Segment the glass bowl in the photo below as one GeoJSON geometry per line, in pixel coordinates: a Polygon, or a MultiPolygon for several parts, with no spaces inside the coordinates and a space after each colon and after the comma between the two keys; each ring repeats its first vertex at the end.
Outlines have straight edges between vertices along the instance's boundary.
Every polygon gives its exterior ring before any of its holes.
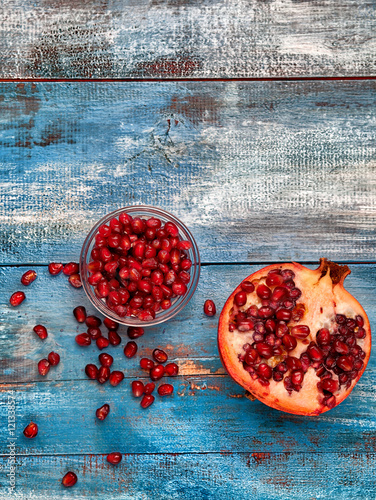
{"type": "Polygon", "coordinates": [[[101,312],[104,316],[112,319],[120,324],[131,326],[140,326],[144,327],[156,325],[164,322],[176,316],[188,303],[196,290],[199,279],[200,271],[200,259],[198,247],[192,235],[186,226],[178,219],[171,214],[161,209],[151,206],[129,206],[117,210],[100,219],[97,223],[91,230],[86,238],[81,251],[80,258],[80,270],[82,285],[90,301],[97,310],[101,312]],[[104,224],[108,224],[112,218],[117,218],[123,211],[133,217],[138,217],[147,219],[151,217],[159,218],[163,224],[170,221],[176,225],[179,231],[179,237],[183,240],[188,240],[191,244],[191,248],[185,251],[192,262],[190,270],[191,279],[187,286],[187,290],[185,294],[171,299],[172,303],[171,307],[165,310],[161,310],[156,312],[155,318],[149,321],[143,321],[134,316],[127,316],[121,317],[108,307],[104,299],[99,298],[95,293],[94,288],[87,280],[90,274],[87,267],[91,259],[91,252],[95,243],[95,237],[98,232],[99,227],[104,224]]]}

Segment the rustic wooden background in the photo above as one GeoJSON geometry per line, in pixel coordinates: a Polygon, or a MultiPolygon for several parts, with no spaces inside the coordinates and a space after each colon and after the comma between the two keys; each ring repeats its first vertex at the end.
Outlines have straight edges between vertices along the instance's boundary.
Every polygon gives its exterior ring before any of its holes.
{"type": "Polygon", "coordinates": [[[4,0],[0,14],[0,377],[2,396],[0,403],[0,498],[31,500],[257,499],[262,500],[375,499],[376,445],[375,355],[371,359],[364,376],[346,401],[321,417],[307,418],[284,414],[245,397],[244,390],[229,379],[220,363],[216,343],[217,318],[205,318],[201,309],[205,298],[214,298],[219,311],[236,284],[261,265],[293,259],[313,267],[321,255],[351,265],[346,287],[363,303],[374,329],[376,325],[375,289],[376,151],[376,27],[374,2],[300,0],[163,0],[137,1],[4,0]],[[62,276],[52,278],[47,271],[48,262],[77,260],[86,233],[101,216],[124,205],[151,204],[171,211],[188,225],[198,242],[203,264],[198,290],[191,302],[175,320],[148,330],[138,343],[142,356],[156,347],[164,348],[181,369],[172,398],[157,401],[146,412],[130,394],[129,382],[140,377],[139,358],[126,361],[120,347],[108,350],[127,377],[120,387],[99,386],[84,376],[84,365],[97,360],[97,348],[80,349],[73,340],[79,330],[71,312],[77,304],[89,305],[82,290],[74,290],[62,276]],[[13,389],[16,397],[16,494],[8,492],[8,396],[13,389]],[[17,310],[9,307],[9,295],[21,287],[18,280],[29,267],[38,271],[38,279],[26,290],[27,300],[17,310]],[[36,362],[53,349],[61,354],[62,362],[44,378],[38,375],[36,362]],[[80,481],[68,491],[59,482],[67,470],[76,470],[80,481]],[[30,419],[39,423],[38,438],[26,441],[21,432],[30,419]],[[94,410],[105,402],[111,403],[111,415],[103,422],[95,421],[94,410]],[[46,324],[51,335],[43,344],[31,330],[36,323],[46,324]],[[117,449],[126,455],[115,469],[105,461],[106,454],[117,449]]]}

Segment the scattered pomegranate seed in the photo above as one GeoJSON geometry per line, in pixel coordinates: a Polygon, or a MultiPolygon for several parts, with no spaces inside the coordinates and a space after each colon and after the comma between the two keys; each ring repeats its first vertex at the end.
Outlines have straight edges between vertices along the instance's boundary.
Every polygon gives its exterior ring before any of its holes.
{"type": "Polygon", "coordinates": [[[120,463],[122,459],[122,454],[119,452],[111,452],[107,457],[107,461],[113,465],[116,465],[120,463]]]}
{"type": "Polygon", "coordinates": [[[47,359],[43,359],[38,362],[38,370],[40,374],[40,375],[45,376],[47,375],[50,369],[50,363],[47,359]]]}
{"type": "Polygon", "coordinates": [[[62,263],[57,263],[53,262],[49,264],[48,269],[50,274],[53,275],[57,275],[62,271],[64,266],[63,265],[62,263]]]}
{"type": "Polygon", "coordinates": [[[214,316],[216,313],[216,308],[215,303],[211,300],[206,300],[204,304],[204,313],[208,316],[214,316]]]}
{"type": "Polygon", "coordinates": [[[158,362],[159,363],[164,363],[168,360],[168,356],[167,355],[163,350],[159,349],[154,349],[153,353],[152,353],[154,360],[158,362]]]}
{"type": "Polygon", "coordinates": [[[74,317],[76,318],[77,322],[81,323],[85,322],[86,318],[86,310],[84,306],[77,306],[73,311],[74,317]]]}
{"type": "Polygon", "coordinates": [[[98,368],[93,364],[87,364],[85,368],[85,372],[88,377],[89,378],[93,380],[97,379],[98,375],[98,368]]]}
{"type": "Polygon", "coordinates": [[[77,482],[77,476],[74,472],[70,471],[66,473],[62,480],[62,483],[64,487],[70,487],[74,486],[77,482]]]}
{"type": "Polygon", "coordinates": [[[38,427],[36,423],[32,422],[30,422],[26,427],[23,432],[23,433],[27,438],[31,439],[36,437],[38,433],[38,427]]]}
{"type": "Polygon", "coordinates": [[[69,276],[68,280],[71,285],[75,288],[79,288],[82,287],[82,284],[80,276],[77,272],[77,274],[73,274],[69,276]]]}
{"type": "Polygon", "coordinates": [[[96,412],[96,416],[99,420],[103,421],[107,417],[110,412],[110,407],[108,404],[104,404],[104,405],[97,409],[96,412]]]}
{"type": "Polygon", "coordinates": [[[109,354],[105,353],[101,353],[99,356],[99,361],[102,366],[105,366],[110,367],[113,363],[113,357],[109,354]]]}
{"type": "Polygon", "coordinates": [[[142,369],[150,371],[154,366],[154,362],[151,360],[147,358],[141,358],[140,362],[140,366],[142,369]]]}
{"type": "Polygon", "coordinates": [[[48,355],[48,360],[51,366],[55,366],[59,364],[60,360],[60,356],[58,353],[51,351],[48,355]]]}
{"type": "Polygon", "coordinates": [[[170,395],[172,394],[174,389],[172,385],[170,384],[161,384],[158,388],[158,394],[161,396],[165,396],[170,395]]]}
{"type": "Polygon", "coordinates": [[[108,347],[110,343],[109,339],[102,336],[96,339],[96,344],[98,348],[99,349],[101,350],[106,348],[108,347]]]}
{"type": "Polygon", "coordinates": [[[120,371],[113,371],[110,375],[109,379],[110,383],[112,386],[116,386],[120,384],[124,378],[124,373],[120,371]]]}
{"type": "Polygon", "coordinates": [[[100,319],[101,318],[95,317],[97,316],[89,315],[91,316],[87,316],[85,322],[88,327],[100,327],[102,323],[100,319]]]}
{"type": "Polygon", "coordinates": [[[39,337],[39,338],[43,340],[47,338],[48,337],[48,333],[46,327],[42,325],[36,325],[33,329],[33,330],[39,337]]]}
{"type": "Polygon", "coordinates": [[[144,388],[144,394],[147,395],[151,395],[155,388],[155,384],[154,382],[150,382],[146,384],[144,388]]]}
{"type": "Polygon", "coordinates": [[[22,275],[21,279],[21,283],[26,286],[30,285],[37,277],[37,273],[35,271],[31,270],[29,270],[22,275]]]}
{"type": "Polygon", "coordinates": [[[109,378],[110,376],[110,370],[108,367],[102,366],[101,366],[98,371],[97,379],[100,384],[104,384],[109,378]]]}
{"type": "Polygon", "coordinates": [[[163,365],[159,364],[155,366],[150,370],[150,377],[152,381],[156,381],[162,378],[164,374],[165,370],[163,365]]]}
{"type": "Polygon", "coordinates": [[[144,395],[141,401],[141,407],[145,409],[152,405],[155,399],[153,395],[149,394],[148,395],[144,395]]]}
{"type": "Polygon", "coordinates": [[[87,330],[87,332],[92,340],[96,340],[101,337],[102,337],[102,333],[100,329],[101,328],[93,327],[89,327],[87,330]]]}
{"type": "Polygon", "coordinates": [[[132,389],[132,393],[134,397],[141,397],[144,393],[144,385],[142,381],[132,381],[131,385],[132,389]]]}
{"type": "Polygon", "coordinates": [[[168,363],[165,367],[165,375],[172,376],[177,376],[179,371],[179,368],[177,364],[173,363],[168,363]]]}
{"type": "Polygon", "coordinates": [[[120,344],[121,342],[121,338],[117,332],[115,331],[117,330],[109,330],[108,334],[108,338],[110,342],[111,345],[115,346],[120,344]]]}
{"type": "Polygon", "coordinates": [[[144,328],[140,327],[128,327],[127,332],[128,337],[131,339],[136,339],[144,335],[144,328]]]}
{"type": "Polygon", "coordinates": [[[134,357],[137,352],[138,347],[136,343],[132,341],[129,341],[124,348],[124,355],[129,358],[130,358],[134,357]]]}
{"type": "Polygon", "coordinates": [[[91,339],[88,333],[82,333],[78,335],[75,338],[76,343],[82,347],[85,347],[90,345],[91,343],[91,339]]]}
{"type": "Polygon", "coordinates": [[[107,329],[110,330],[117,330],[119,326],[119,324],[111,319],[109,318],[104,318],[103,322],[107,329]]]}
{"type": "Polygon", "coordinates": [[[10,304],[14,307],[16,307],[20,305],[25,299],[26,297],[23,291],[18,291],[14,293],[13,293],[9,300],[10,304]]]}
{"type": "Polygon", "coordinates": [[[79,272],[79,266],[77,263],[71,262],[70,262],[63,267],[63,273],[68,276],[69,276],[80,273],[79,272]]]}

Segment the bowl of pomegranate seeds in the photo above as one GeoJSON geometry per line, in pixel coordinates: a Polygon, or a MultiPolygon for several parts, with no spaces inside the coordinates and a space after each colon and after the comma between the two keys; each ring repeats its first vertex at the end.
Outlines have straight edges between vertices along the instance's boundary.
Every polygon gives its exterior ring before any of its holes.
{"type": "Polygon", "coordinates": [[[172,318],[182,310],[193,296],[198,283],[200,271],[200,258],[197,245],[192,235],[185,225],[175,217],[161,209],[149,206],[133,206],[119,209],[105,216],[92,228],[83,245],[80,257],[80,272],[84,289],[92,304],[104,315],[124,325],[133,326],[139,325],[146,326],[156,325],[172,318]]]}

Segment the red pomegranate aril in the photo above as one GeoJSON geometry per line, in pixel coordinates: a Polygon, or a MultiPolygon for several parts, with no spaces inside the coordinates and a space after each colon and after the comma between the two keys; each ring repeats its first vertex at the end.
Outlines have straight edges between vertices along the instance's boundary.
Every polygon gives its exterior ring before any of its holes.
{"type": "Polygon", "coordinates": [[[331,335],[328,329],[326,328],[321,328],[317,334],[316,339],[319,346],[325,346],[330,345],[331,341],[331,335]]]}
{"type": "Polygon", "coordinates": [[[135,217],[131,222],[131,226],[134,233],[138,235],[139,234],[143,233],[145,231],[146,227],[145,221],[139,217],[135,217]]]}
{"type": "Polygon", "coordinates": [[[253,292],[255,289],[255,287],[253,283],[249,281],[244,281],[241,283],[241,287],[242,291],[246,292],[247,293],[253,293],[253,292]]]}
{"type": "Polygon", "coordinates": [[[77,263],[71,262],[70,262],[63,267],[63,272],[65,275],[70,276],[79,272],[79,266],[77,263]]]}
{"type": "Polygon", "coordinates": [[[247,300],[247,295],[245,292],[241,291],[236,294],[234,298],[234,301],[237,306],[240,307],[246,304],[247,300]]]}
{"type": "Polygon", "coordinates": [[[110,261],[105,264],[104,269],[106,272],[112,275],[114,275],[116,271],[119,266],[119,262],[117,261],[110,261]]]}
{"type": "Polygon", "coordinates": [[[282,270],[281,273],[282,277],[283,275],[284,281],[288,281],[293,279],[295,277],[295,273],[292,270],[286,269],[282,270]]]}
{"type": "Polygon", "coordinates": [[[284,308],[280,308],[276,313],[276,318],[280,321],[286,321],[286,322],[290,321],[292,314],[291,310],[286,309],[284,308]]]}
{"type": "Polygon", "coordinates": [[[168,356],[167,355],[163,350],[159,349],[154,349],[152,354],[155,361],[156,361],[159,363],[164,363],[168,360],[168,356]]]}
{"type": "Polygon", "coordinates": [[[111,260],[112,260],[112,252],[106,247],[102,247],[100,251],[100,260],[103,262],[107,262],[111,260]]]}
{"type": "Polygon", "coordinates": [[[14,293],[13,293],[10,298],[9,301],[12,306],[15,307],[19,306],[25,299],[26,297],[23,291],[18,291],[14,293]]]}
{"type": "Polygon", "coordinates": [[[279,302],[286,297],[287,293],[287,292],[286,288],[278,286],[273,290],[273,292],[271,298],[272,301],[275,302],[279,302]]]}
{"type": "Polygon", "coordinates": [[[354,365],[354,370],[358,371],[362,369],[364,364],[362,360],[358,359],[359,360],[355,360],[354,365]]]}
{"type": "Polygon", "coordinates": [[[171,268],[171,270],[167,272],[164,278],[164,281],[165,285],[170,286],[177,280],[177,276],[175,272],[171,268]]]}
{"type": "Polygon", "coordinates": [[[151,295],[147,295],[143,300],[142,308],[147,309],[152,308],[154,303],[154,299],[151,295]]]}
{"type": "Polygon", "coordinates": [[[157,391],[160,396],[168,396],[172,394],[174,390],[173,386],[170,384],[161,384],[158,388],[158,390],[157,391]]]}
{"type": "Polygon", "coordinates": [[[99,420],[103,421],[108,415],[110,411],[110,407],[108,404],[104,404],[104,405],[96,410],[96,416],[99,420]]]}
{"type": "Polygon", "coordinates": [[[293,385],[300,386],[302,383],[304,378],[304,374],[303,370],[293,370],[291,374],[291,381],[293,385]]]}
{"type": "Polygon", "coordinates": [[[119,293],[121,305],[123,305],[127,303],[130,297],[130,295],[128,291],[126,289],[122,288],[121,288],[118,293],[119,293]]]}
{"type": "Polygon", "coordinates": [[[147,294],[150,294],[152,290],[152,284],[148,281],[144,280],[140,280],[137,282],[138,290],[143,292],[147,294]]]}
{"type": "Polygon", "coordinates": [[[268,287],[277,286],[277,287],[281,285],[282,285],[283,281],[284,281],[282,275],[274,273],[269,275],[268,275],[266,279],[266,284],[268,287]]]}
{"type": "Polygon", "coordinates": [[[81,323],[85,322],[86,318],[86,310],[84,306],[77,306],[73,311],[74,316],[77,321],[77,322],[81,323]]]}
{"type": "Polygon", "coordinates": [[[149,308],[150,309],[145,309],[138,312],[137,317],[142,321],[152,321],[155,317],[155,312],[153,309],[149,308]]]}
{"type": "Polygon", "coordinates": [[[151,395],[155,388],[155,384],[154,382],[150,382],[146,384],[145,383],[144,390],[144,394],[147,395],[151,395]]]}
{"type": "Polygon", "coordinates": [[[357,326],[359,327],[363,327],[364,325],[364,319],[361,317],[363,316],[357,315],[355,319],[356,323],[357,326]]]}
{"type": "Polygon", "coordinates": [[[71,285],[75,288],[80,288],[82,285],[81,279],[79,274],[73,274],[69,276],[68,280],[71,285]]]}
{"type": "Polygon", "coordinates": [[[151,217],[145,221],[146,226],[150,228],[158,229],[161,227],[161,223],[160,219],[159,219],[155,217],[151,217]]]}
{"type": "Polygon", "coordinates": [[[269,359],[273,354],[273,348],[269,345],[263,342],[261,342],[256,344],[256,349],[260,356],[266,359],[269,359]]]}
{"type": "Polygon", "coordinates": [[[91,339],[88,333],[82,333],[78,335],[75,338],[76,343],[80,346],[83,347],[89,346],[91,343],[91,339]]]}
{"type": "Polygon", "coordinates": [[[351,371],[354,367],[354,360],[353,356],[349,355],[345,355],[347,356],[341,356],[337,358],[336,362],[336,366],[338,367],[342,370],[347,372],[351,371]]]}
{"type": "Polygon", "coordinates": [[[270,333],[265,336],[265,343],[273,347],[275,344],[276,340],[276,336],[274,334],[270,333]]]}
{"type": "Polygon", "coordinates": [[[272,376],[272,368],[268,365],[265,363],[261,363],[257,368],[257,374],[266,379],[270,379],[272,376]]]}
{"type": "Polygon", "coordinates": [[[166,238],[163,238],[161,241],[161,249],[170,252],[172,250],[172,246],[170,240],[166,238]]]}
{"type": "Polygon", "coordinates": [[[24,273],[21,278],[21,283],[26,286],[30,285],[37,277],[37,273],[33,270],[29,270],[24,273]]]}
{"type": "Polygon", "coordinates": [[[38,433],[38,427],[36,423],[32,422],[30,422],[25,428],[23,431],[24,436],[29,439],[32,439],[36,437],[38,433]]]}
{"type": "Polygon", "coordinates": [[[163,283],[164,277],[163,272],[159,270],[156,270],[151,273],[151,282],[155,285],[162,285],[163,283]]]}
{"type": "Polygon", "coordinates": [[[179,296],[183,296],[187,291],[187,287],[184,283],[180,282],[174,282],[172,285],[172,291],[175,295],[179,296]]]}
{"type": "Polygon", "coordinates": [[[348,374],[344,373],[340,373],[338,377],[340,385],[341,384],[345,384],[348,380],[348,374]]]}
{"type": "Polygon", "coordinates": [[[366,332],[364,328],[360,327],[359,327],[357,331],[355,333],[356,338],[360,339],[364,339],[366,335],[366,332]]]}
{"type": "Polygon", "coordinates": [[[280,372],[273,370],[273,380],[277,382],[279,382],[283,380],[283,374],[280,372]]]}
{"type": "Polygon", "coordinates": [[[288,334],[285,334],[282,338],[282,340],[283,344],[287,351],[290,351],[296,348],[297,344],[297,342],[296,338],[288,334]]]}
{"type": "Polygon", "coordinates": [[[109,330],[108,335],[108,339],[111,345],[116,346],[120,344],[121,342],[121,338],[117,332],[116,330],[109,330]]]}
{"type": "Polygon", "coordinates": [[[88,271],[95,274],[96,273],[103,270],[104,268],[103,262],[98,260],[94,260],[90,262],[89,263],[87,266],[88,271]]]}
{"type": "Polygon", "coordinates": [[[311,343],[308,348],[307,351],[307,353],[309,357],[312,361],[320,361],[324,358],[324,354],[322,350],[317,346],[313,343],[311,343]]]}
{"type": "Polygon", "coordinates": [[[113,305],[116,306],[121,304],[121,297],[118,291],[112,291],[108,294],[108,298],[107,301],[113,305]]]}
{"type": "Polygon", "coordinates": [[[144,335],[145,330],[141,327],[128,327],[127,332],[128,337],[133,340],[134,339],[136,339],[144,335]]]}
{"type": "Polygon", "coordinates": [[[64,266],[63,265],[62,263],[57,263],[53,262],[49,264],[48,269],[50,274],[53,275],[57,275],[62,271],[64,266]]]}
{"type": "Polygon", "coordinates": [[[289,290],[289,294],[290,298],[296,301],[297,300],[301,297],[302,293],[300,289],[296,287],[294,287],[289,290]]]}
{"type": "Polygon", "coordinates": [[[43,340],[47,338],[48,337],[48,333],[46,327],[42,325],[36,325],[33,329],[33,331],[37,334],[39,338],[43,340]]]}
{"type": "MultiPolygon", "coordinates": [[[[91,252],[91,258],[95,261],[99,260],[100,254],[100,248],[96,247],[94,247],[91,252]]],[[[103,262],[102,265],[103,267],[103,262]]]]}
{"type": "Polygon", "coordinates": [[[60,356],[58,353],[51,351],[48,355],[48,360],[51,366],[55,366],[59,364],[60,360],[60,356]]]}
{"type": "MultiPolygon", "coordinates": [[[[245,364],[252,365],[258,363],[260,360],[260,356],[257,350],[253,348],[252,348],[247,351],[244,361],[247,363],[245,364]]],[[[166,367],[167,368],[168,364],[166,367]]]]}
{"type": "Polygon", "coordinates": [[[244,321],[240,321],[237,326],[238,331],[242,332],[246,332],[252,330],[254,327],[254,322],[251,320],[242,320],[244,321]]]}
{"type": "Polygon", "coordinates": [[[102,323],[101,319],[93,315],[90,315],[86,317],[85,324],[89,327],[100,327],[102,323]]]}
{"type": "Polygon", "coordinates": [[[144,385],[142,381],[132,381],[131,385],[133,397],[141,397],[144,393],[144,389],[145,389],[144,385]]]}
{"type": "Polygon", "coordinates": [[[85,366],[85,372],[89,379],[93,379],[91,380],[97,379],[98,373],[98,368],[93,364],[89,364],[85,366]]]}
{"type": "Polygon", "coordinates": [[[165,299],[160,303],[161,309],[166,310],[170,308],[172,304],[170,299],[165,299]]]}
{"type": "Polygon", "coordinates": [[[302,340],[306,338],[310,333],[310,329],[308,326],[304,325],[298,325],[291,328],[291,335],[298,339],[302,340]]]}
{"type": "Polygon", "coordinates": [[[282,321],[281,321],[277,324],[276,331],[276,336],[280,338],[283,338],[284,335],[288,333],[289,333],[289,328],[288,328],[286,323],[282,321]]]}
{"type": "Polygon", "coordinates": [[[103,278],[103,274],[100,271],[96,272],[87,278],[90,285],[95,286],[99,284],[103,278]]]}
{"type": "Polygon", "coordinates": [[[74,486],[77,482],[77,476],[74,472],[70,471],[66,473],[62,479],[62,483],[64,487],[70,487],[74,486]]]}
{"type": "Polygon", "coordinates": [[[300,359],[302,366],[303,371],[306,372],[308,369],[311,363],[310,359],[307,353],[302,353],[300,357],[300,359]]]}
{"type": "Polygon", "coordinates": [[[150,369],[150,377],[152,381],[156,381],[162,378],[165,372],[164,366],[160,364],[159,364],[150,369]]]}
{"type": "Polygon", "coordinates": [[[106,246],[107,244],[107,239],[103,237],[99,234],[98,233],[95,237],[95,244],[96,246],[99,250],[99,256],[100,254],[100,249],[106,246]]]}
{"type": "Polygon", "coordinates": [[[180,268],[185,271],[188,271],[192,266],[192,261],[188,258],[186,258],[182,260],[180,264],[180,268]]]}
{"type": "Polygon", "coordinates": [[[267,286],[263,284],[262,284],[258,286],[256,290],[256,294],[262,299],[268,299],[270,298],[272,294],[271,289],[267,286]]]}
{"type": "Polygon", "coordinates": [[[285,373],[288,371],[288,368],[285,362],[282,362],[278,364],[275,368],[275,370],[280,372],[284,374],[285,373]]]}
{"type": "Polygon", "coordinates": [[[292,356],[288,356],[285,360],[285,362],[287,366],[291,371],[295,370],[299,370],[302,369],[302,365],[301,361],[297,358],[292,356]]]}
{"type": "Polygon", "coordinates": [[[103,224],[98,228],[98,232],[103,238],[107,238],[112,232],[112,230],[110,227],[110,226],[103,224]]]}
{"type": "Polygon", "coordinates": [[[336,352],[340,354],[348,354],[349,352],[349,346],[343,342],[337,339],[336,339],[333,344],[333,347],[336,352]]]}
{"type": "Polygon", "coordinates": [[[170,376],[177,376],[179,372],[179,368],[177,364],[175,363],[168,363],[165,367],[165,375],[170,376]]]}
{"type": "Polygon", "coordinates": [[[160,302],[163,300],[164,295],[162,290],[160,286],[154,285],[152,288],[152,295],[155,301],[160,302]]]}
{"type": "Polygon", "coordinates": [[[263,319],[269,318],[273,316],[274,314],[274,310],[269,306],[262,306],[258,311],[258,316],[263,319]]]}
{"type": "Polygon", "coordinates": [[[108,246],[112,248],[116,248],[120,246],[121,238],[120,234],[114,234],[112,235],[111,235],[107,238],[108,246]]]}
{"type": "Polygon", "coordinates": [[[338,382],[332,379],[328,378],[326,378],[320,382],[320,388],[331,393],[333,393],[338,390],[338,382]]]}
{"type": "Polygon", "coordinates": [[[113,358],[110,354],[106,353],[101,353],[98,357],[101,365],[104,366],[110,367],[113,363],[113,358]]]}
{"type": "Polygon", "coordinates": [[[117,219],[116,218],[112,218],[110,221],[110,226],[112,231],[116,233],[120,233],[122,232],[123,226],[121,222],[117,219]]]}
{"type": "Polygon", "coordinates": [[[163,249],[159,251],[157,257],[158,261],[163,264],[167,264],[170,260],[170,254],[167,250],[163,250],[163,249]]]}
{"type": "Polygon", "coordinates": [[[137,352],[138,347],[136,343],[133,341],[129,341],[124,348],[124,354],[127,358],[131,358],[135,356],[137,352]]]}
{"type": "Polygon", "coordinates": [[[132,299],[129,301],[129,305],[133,308],[135,309],[139,309],[142,305],[143,301],[143,297],[142,295],[136,296],[138,295],[134,295],[132,299]]]}
{"type": "Polygon", "coordinates": [[[144,395],[142,399],[140,404],[142,408],[146,409],[147,408],[152,405],[155,399],[153,395],[149,394],[148,395],[144,395]]]}
{"type": "Polygon", "coordinates": [[[121,462],[122,458],[122,454],[119,452],[112,452],[106,458],[109,463],[113,465],[117,465],[121,462]]]}
{"type": "Polygon", "coordinates": [[[124,373],[120,371],[116,371],[116,370],[110,374],[109,381],[112,386],[116,386],[120,384],[124,378],[124,373]]]}
{"type": "Polygon", "coordinates": [[[177,226],[173,223],[169,221],[165,224],[164,228],[165,232],[173,237],[177,237],[179,234],[179,232],[177,226]]]}
{"type": "Polygon", "coordinates": [[[265,323],[265,327],[268,332],[273,333],[276,331],[276,325],[275,321],[271,319],[267,319],[265,323]]]}
{"type": "Polygon", "coordinates": [[[87,332],[92,340],[96,340],[102,336],[102,332],[101,332],[100,328],[94,327],[89,327],[87,330],[87,332]]]}
{"type": "Polygon", "coordinates": [[[96,339],[96,344],[99,350],[101,350],[107,348],[109,345],[110,344],[109,339],[102,336],[96,339]]]}
{"type": "Polygon", "coordinates": [[[110,330],[117,330],[119,326],[119,324],[113,320],[109,318],[104,318],[103,323],[109,331],[110,330]]]}
{"type": "Polygon", "coordinates": [[[38,370],[40,374],[40,375],[45,376],[47,375],[50,369],[50,363],[47,359],[43,359],[38,362],[38,370]]]}
{"type": "Polygon", "coordinates": [[[97,380],[100,384],[103,384],[108,381],[108,380],[110,376],[110,370],[109,368],[105,366],[101,366],[98,371],[97,380]]]}

